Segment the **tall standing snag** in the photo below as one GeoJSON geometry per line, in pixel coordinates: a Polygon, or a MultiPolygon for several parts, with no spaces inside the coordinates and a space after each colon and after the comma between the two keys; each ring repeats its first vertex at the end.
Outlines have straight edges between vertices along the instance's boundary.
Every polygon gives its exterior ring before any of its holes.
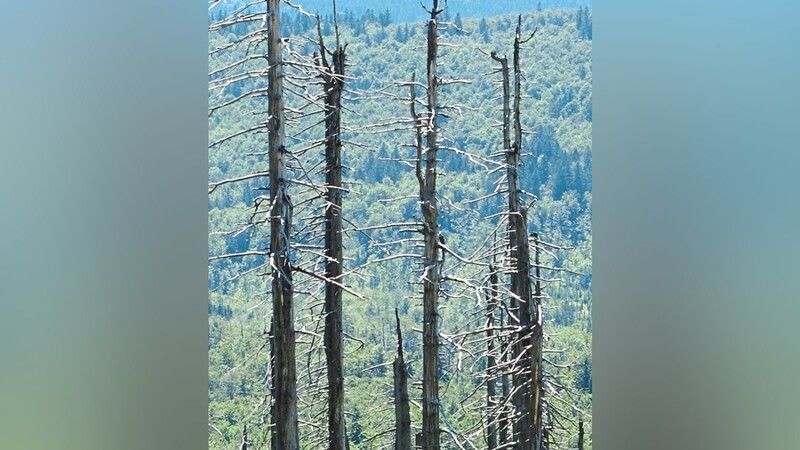
{"type": "Polygon", "coordinates": [[[537,296],[531,296],[530,253],[527,229],[527,208],[520,203],[518,173],[519,161],[522,145],[520,45],[533,37],[535,33],[523,41],[521,37],[521,16],[519,16],[514,41],[514,142],[507,156],[509,187],[509,206],[511,230],[516,244],[516,256],[512,246],[512,257],[516,262],[516,270],[512,275],[512,290],[520,299],[519,317],[520,333],[517,355],[527,354],[521,360],[526,367],[521,368],[518,378],[518,383],[521,388],[516,402],[521,412],[518,430],[520,449],[529,449],[540,450],[542,442],[542,397],[543,391],[541,366],[542,344],[543,336],[540,304],[540,293],[537,289],[537,296]]]}
{"type": "Polygon", "coordinates": [[[326,254],[325,275],[325,318],[324,339],[327,369],[329,405],[328,414],[329,450],[344,450],[348,449],[344,410],[343,349],[342,324],[342,290],[341,285],[343,257],[342,242],[342,166],[341,115],[341,96],[344,85],[345,49],[339,45],[338,36],[335,50],[331,53],[332,66],[328,63],[325,46],[320,31],[320,58],[325,100],[324,114],[325,132],[326,183],[325,188],[325,250],[326,254]]]}
{"type": "Polygon", "coordinates": [[[292,204],[287,191],[288,183],[286,164],[285,130],[283,89],[284,69],[280,23],[280,0],[267,0],[268,87],[270,203],[270,255],[273,308],[273,345],[272,352],[274,360],[272,366],[273,404],[271,417],[273,450],[299,450],[297,407],[293,297],[293,288],[289,238],[291,230],[292,204]]]}
{"type": "Polygon", "coordinates": [[[436,192],[438,139],[438,116],[437,87],[440,81],[437,76],[438,30],[438,16],[443,10],[439,8],[439,0],[432,0],[433,5],[427,27],[427,114],[419,117],[415,111],[415,87],[412,79],[411,94],[411,113],[415,122],[417,159],[416,164],[416,174],[419,184],[419,198],[422,215],[422,230],[424,247],[423,264],[423,369],[422,404],[422,450],[440,450],[439,397],[438,373],[439,363],[439,327],[438,304],[441,276],[439,245],[438,201],[436,192]],[[422,138],[425,134],[425,146],[423,149],[422,138]],[[423,174],[423,157],[425,161],[423,174]]]}
{"type": "Polygon", "coordinates": [[[541,446],[541,393],[541,348],[542,334],[538,304],[539,293],[535,297],[531,291],[531,274],[530,251],[527,228],[527,208],[522,202],[520,196],[519,170],[522,145],[520,45],[530,39],[521,40],[521,15],[516,30],[513,51],[514,90],[513,99],[513,122],[514,140],[510,140],[511,118],[511,100],[509,67],[507,58],[498,56],[493,52],[490,56],[501,64],[503,95],[503,140],[508,190],[508,223],[510,255],[513,266],[511,273],[511,308],[517,314],[513,321],[518,331],[512,345],[512,352],[517,362],[514,369],[512,402],[516,411],[513,433],[517,448],[521,450],[539,450],[541,446]]]}

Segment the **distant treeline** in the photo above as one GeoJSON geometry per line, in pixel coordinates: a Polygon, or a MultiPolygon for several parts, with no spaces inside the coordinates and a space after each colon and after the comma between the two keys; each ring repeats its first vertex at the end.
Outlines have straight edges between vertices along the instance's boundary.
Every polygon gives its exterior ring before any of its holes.
{"type": "MultiPolygon", "coordinates": [[[[338,25],[349,28],[355,36],[363,35],[367,26],[373,24],[386,27],[396,22],[390,9],[386,8],[382,11],[377,11],[367,7],[360,15],[349,9],[338,11],[338,25]]],[[[303,35],[316,27],[316,20],[309,15],[301,14],[288,8],[289,12],[282,12],[282,34],[288,37],[292,36],[303,35]]],[[[574,14],[577,31],[580,38],[588,40],[592,40],[592,24],[591,11],[589,7],[579,6],[574,14]]],[[[445,31],[458,32],[462,29],[462,18],[471,16],[457,12],[452,15],[443,13],[443,21],[452,24],[456,27],[445,31]]],[[[209,22],[220,22],[229,14],[231,8],[229,4],[226,8],[220,7],[212,9],[209,16],[209,22]]],[[[397,42],[406,42],[410,36],[412,31],[406,24],[396,27],[394,37],[397,42]]],[[[322,14],[320,20],[323,34],[327,36],[332,35],[333,14],[322,14]]],[[[245,35],[250,28],[251,24],[243,23],[229,28],[229,32],[238,35],[245,35]]],[[[482,18],[478,31],[482,35],[484,44],[490,42],[486,20],[482,18]]],[[[257,10],[259,6],[253,6],[241,12],[244,14],[257,10]]],[[[377,36],[379,43],[387,36],[385,32],[377,36]]],[[[402,24],[406,21],[398,21],[402,24]]],[[[572,3],[566,1],[562,3],[572,3]]]]}
{"type": "MultiPolygon", "coordinates": [[[[592,0],[449,0],[448,8],[443,15],[445,21],[449,17],[453,18],[457,15],[474,18],[490,17],[512,13],[524,13],[532,10],[553,9],[557,8],[562,9],[592,8],[592,0]]],[[[402,23],[419,21],[427,19],[427,13],[420,7],[418,0],[407,0],[392,2],[385,2],[381,0],[338,0],[337,5],[338,15],[346,20],[350,17],[370,15],[383,18],[386,23],[402,23]]],[[[332,17],[333,13],[332,0],[299,0],[295,3],[309,13],[318,14],[322,16],[332,17]]],[[[213,8],[211,13],[216,17],[221,13],[226,14],[251,2],[252,1],[236,0],[223,3],[213,8]]],[[[298,13],[291,13],[292,17],[298,13]]]]}

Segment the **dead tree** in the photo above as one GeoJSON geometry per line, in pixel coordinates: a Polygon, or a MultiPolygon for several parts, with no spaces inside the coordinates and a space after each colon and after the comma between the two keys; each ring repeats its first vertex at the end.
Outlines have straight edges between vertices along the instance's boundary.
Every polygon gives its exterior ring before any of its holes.
{"type": "Polygon", "coordinates": [[[344,48],[323,52],[324,61],[305,54],[306,36],[296,40],[280,37],[280,4],[285,3],[308,17],[313,17],[298,6],[284,1],[255,1],[237,7],[209,25],[210,34],[235,29],[210,54],[209,91],[214,93],[209,106],[209,117],[218,111],[244,104],[253,106],[252,114],[240,115],[240,128],[218,139],[210,139],[209,150],[237,144],[241,138],[268,132],[269,146],[265,151],[249,152],[244,156],[266,161],[269,167],[233,175],[209,184],[209,194],[225,185],[243,183],[260,194],[254,198],[248,220],[240,228],[223,234],[234,237],[242,233],[257,235],[257,229],[269,227],[269,240],[250,243],[258,249],[211,256],[208,261],[243,260],[244,270],[224,282],[234,281],[248,274],[261,275],[264,270],[270,274],[270,295],[274,302],[259,334],[260,346],[247,354],[243,360],[254,361],[262,349],[269,348],[269,361],[265,380],[269,392],[253,410],[266,406],[264,419],[257,426],[269,426],[269,433],[250,430],[250,435],[268,437],[272,449],[296,449],[301,439],[310,448],[320,448],[332,441],[342,444],[334,448],[347,449],[343,402],[342,337],[342,296],[344,291],[357,298],[364,298],[343,284],[342,226],[341,207],[342,202],[340,118],[339,114],[344,76],[344,48]],[[326,161],[309,157],[315,148],[326,148],[326,161]],[[331,432],[316,422],[330,411],[331,432]],[[307,88],[318,78],[324,89],[319,95],[307,88]],[[325,126],[325,138],[308,138],[318,126],[325,126]],[[270,179],[266,186],[251,183],[264,178],[270,179]],[[269,335],[269,343],[263,343],[263,335],[269,335]]]}
{"type": "Polygon", "coordinates": [[[497,274],[497,270],[493,264],[490,268],[489,289],[487,293],[487,321],[486,323],[487,343],[487,411],[488,416],[487,423],[487,450],[495,450],[498,448],[497,435],[497,428],[495,424],[495,417],[499,412],[497,407],[498,403],[496,388],[497,384],[496,376],[497,368],[497,364],[495,350],[494,328],[495,324],[495,310],[497,309],[499,280],[497,274]]]}
{"type": "Polygon", "coordinates": [[[521,100],[521,74],[519,56],[520,44],[524,42],[521,38],[521,15],[518,20],[513,49],[514,89],[513,100],[513,122],[514,140],[510,140],[512,116],[509,66],[507,56],[500,57],[493,51],[490,56],[501,65],[503,97],[503,143],[505,158],[508,201],[508,236],[512,268],[510,278],[512,321],[517,330],[512,346],[512,354],[517,362],[513,374],[514,392],[511,399],[515,409],[513,433],[517,448],[521,450],[541,449],[541,364],[534,362],[541,360],[541,339],[538,339],[538,354],[535,348],[537,344],[536,336],[541,334],[541,325],[537,324],[536,301],[531,291],[531,267],[527,225],[527,207],[520,199],[521,189],[519,179],[520,156],[522,151],[521,100]]]}
{"type": "MultiPolygon", "coordinates": [[[[531,308],[532,315],[531,344],[531,364],[532,392],[531,405],[535,450],[542,449],[544,423],[543,422],[543,399],[544,395],[543,362],[543,344],[544,340],[542,310],[542,303],[543,295],[542,290],[541,263],[540,259],[541,249],[538,233],[531,233],[534,241],[535,257],[534,263],[535,277],[535,288],[531,308]]],[[[519,27],[517,34],[519,37],[519,27]]]]}
{"type": "Polygon", "coordinates": [[[327,370],[328,392],[328,429],[330,450],[345,450],[349,448],[346,430],[344,411],[344,372],[343,367],[342,300],[343,251],[342,246],[342,153],[341,126],[341,101],[344,84],[345,56],[345,49],[340,45],[337,26],[336,46],[333,52],[329,51],[323,41],[322,33],[318,29],[320,49],[320,68],[324,92],[325,156],[325,238],[325,317],[324,340],[327,370]],[[332,65],[328,61],[327,54],[331,55],[332,65]]]}
{"type": "Polygon", "coordinates": [[[394,381],[395,415],[395,450],[411,450],[411,429],[408,388],[408,370],[404,360],[402,335],[398,311],[396,307],[395,312],[397,327],[398,346],[397,349],[398,356],[393,363],[394,381]]]}
{"type": "Polygon", "coordinates": [[[274,450],[278,448],[277,435],[274,431],[274,421],[272,418],[276,416],[275,387],[275,365],[276,357],[275,336],[274,329],[275,327],[274,320],[272,321],[268,335],[269,346],[270,350],[269,367],[267,374],[266,384],[272,400],[269,403],[270,431],[270,448],[274,450]]]}
{"type": "MultiPolygon", "coordinates": [[[[502,121],[503,148],[505,153],[507,170],[509,225],[509,245],[511,249],[511,260],[516,262],[519,247],[516,239],[519,223],[519,212],[519,195],[517,171],[518,155],[515,155],[511,140],[511,115],[509,69],[507,57],[500,57],[493,51],[490,56],[500,64],[500,71],[502,78],[502,96],[503,100],[502,121]]],[[[524,298],[524,292],[520,292],[521,284],[519,280],[519,263],[511,274],[511,300],[510,305],[514,315],[509,315],[509,320],[512,325],[518,326],[521,320],[519,309],[520,299],[524,298]]],[[[501,411],[502,416],[500,420],[500,430],[501,446],[507,442],[509,423],[508,411],[501,411]]],[[[515,384],[513,404],[519,409],[521,390],[518,386],[519,376],[515,370],[513,378],[515,384]]],[[[506,402],[509,393],[508,375],[504,372],[502,378],[503,398],[506,402]]],[[[514,438],[519,441],[518,430],[519,419],[513,422],[514,438]]],[[[519,352],[519,344],[514,344],[512,358],[519,352]]],[[[506,359],[507,351],[505,343],[502,356],[506,359]]]]}
{"type": "Polygon", "coordinates": [[[427,27],[427,59],[426,114],[417,115],[415,108],[415,85],[411,85],[411,114],[416,124],[416,176],[419,183],[419,198],[422,215],[422,231],[424,247],[423,262],[423,358],[422,415],[422,450],[436,450],[440,449],[439,394],[438,370],[439,366],[439,322],[438,307],[441,271],[439,219],[439,208],[436,189],[437,176],[438,122],[437,86],[439,81],[437,74],[438,36],[438,16],[443,10],[439,8],[439,0],[432,0],[432,7],[427,27]],[[425,138],[425,143],[423,148],[423,134],[425,138]]]}
{"type": "MultiPolygon", "coordinates": [[[[505,448],[509,440],[508,435],[511,427],[508,413],[505,408],[498,411],[500,416],[498,420],[499,434],[498,448],[505,448]]],[[[510,397],[510,384],[507,371],[504,371],[500,377],[502,394],[502,398],[504,402],[510,397]]],[[[508,339],[504,337],[501,340],[501,366],[506,367],[508,363],[508,339]]],[[[504,315],[502,309],[499,320],[500,324],[500,335],[504,335],[504,325],[507,321],[507,318],[504,322],[504,315]]]]}
{"type": "MultiPolygon", "coordinates": [[[[542,414],[543,392],[542,367],[543,323],[541,315],[541,292],[538,235],[535,234],[536,264],[536,294],[532,297],[528,297],[528,305],[521,305],[520,322],[522,333],[527,334],[526,338],[521,340],[524,349],[529,349],[529,383],[530,388],[528,404],[525,408],[530,416],[527,423],[521,425],[522,448],[541,450],[543,425],[542,414]]],[[[514,171],[516,177],[522,145],[521,106],[521,90],[520,45],[534,37],[535,31],[524,42],[521,37],[521,16],[518,16],[514,45],[514,82],[515,86],[514,103],[514,121],[515,139],[513,156],[516,157],[514,171]]],[[[519,247],[518,274],[526,288],[519,292],[530,295],[530,260],[527,227],[527,208],[521,207],[520,214],[515,230],[519,247]],[[516,234],[524,231],[524,235],[516,234]]]]}
{"type": "Polygon", "coordinates": [[[286,158],[283,83],[284,79],[283,48],[280,19],[280,0],[267,0],[268,86],[269,177],[270,209],[270,256],[273,309],[274,357],[273,366],[274,412],[271,416],[273,438],[273,450],[299,450],[297,406],[295,352],[295,341],[292,269],[289,238],[291,231],[293,206],[287,190],[289,182],[286,166],[286,158]]]}

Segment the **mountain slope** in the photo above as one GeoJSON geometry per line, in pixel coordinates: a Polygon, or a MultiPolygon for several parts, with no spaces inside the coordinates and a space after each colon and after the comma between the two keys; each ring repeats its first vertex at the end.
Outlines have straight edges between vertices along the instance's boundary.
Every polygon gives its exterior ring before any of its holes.
{"type": "MultiPolygon", "coordinates": [[[[582,368],[591,367],[591,42],[580,29],[575,10],[548,10],[523,14],[523,30],[538,28],[535,39],[522,51],[524,79],[523,126],[528,131],[522,147],[528,151],[520,176],[524,189],[539,198],[531,210],[530,228],[549,241],[575,249],[557,251],[558,263],[586,276],[558,274],[565,282],[550,285],[546,314],[551,348],[564,348],[567,352],[553,356],[553,363],[578,361],[582,368]]],[[[382,26],[375,16],[340,23],[343,41],[348,43],[348,91],[342,120],[346,128],[344,156],[351,192],[345,196],[344,215],[350,222],[365,226],[410,219],[416,211],[416,181],[409,167],[387,159],[409,158],[412,133],[405,129],[382,133],[367,132],[369,125],[409,116],[407,103],[390,99],[407,95],[407,89],[394,84],[426,71],[422,23],[382,26]]],[[[389,390],[391,371],[385,365],[394,355],[394,307],[400,310],[406,351],[412,367],[412,381],[420,377],[420,336],[410,330],[420,327],[421,311],[412,263],[398,260],[372,266],[346,282],[365,295],[366,301],[345,296],[345,331],[354,338],[346,343],[346,388],[351,449],[376,448],[392,439],[380,434],[391,427],[392,415],[389,390]]],[[[209,271],[209,419],[216,429],[209,432],[209,448],[235,448],[245,422],[254,440],[264,439],[265,425],[258,422],[266,364],[263,332],[267,330],[266,281],[254,273],[223,284],[264,259],[212,262],[209,271]]],[[[463,19],[463,31],[447,30],[442,40],[456,47],[443,47],[441,76],[471,81],[442,88],[442,102],[459,107],[448,111],[443,123],[446,145],[484,157],[500,149],[500,105],[492,60],[476,49],[511,55],[515,14],[484,19],[463,19]]],[[[467,201],[490,193],[497,178],[456,153],[444,151],[440,187],[443,196],[442,229],[449,246],[469,253],[490,236],[497,220],[482,219],[504,210],[503,198],[497,197],[471,203],[467,201]]],[[[461,409],[461,400],[474,389],[479,379],[459,369],[460,365],[483,364],[449,346],[442,357],[443,397],[449,424],[455,431],[468,430],[481,420],[478,413],[461,409]]],[[[250,154],[265,150],[265,134],[254,134],[209,150],[209,179],[216,180],[239,176],[266,167],[250,154]]],[[[247,219],[246,208],[251,205],[263,182],[255,181],[221,187],[209,197],[209,227],[212,232],[232,230],[247,219]]],[[[216,113],[209,118],[209,142],[263,120],[251,112],[266,110],[265,100],[256,98],[216,113]]],[[[458,296],[454,287],[441,312],[444,333],[455,333],[467,326],[479,325],[474,296],[458,296]]],[[[369,236],[350,232],[344,239],[349,268],[384,254],[373,242],[399,238],[389,230],[380,230],[369,236]]],[[[268,236],[264,232],[210,235],[209,244],[211,255],[265,248],[268,236]]],[[[286,20],[291,49],[307,56],[316,49],[298,37],[313,32],[315,23],[301,19],[286,20]]],[[[584,409],[591,410],[591,371],[582,370],[568,376],[568,383],[581,394],[575,401],[584,409]]],[[[211,104],[229,100],[264,81],[258,79],[231,84],[223,93],[210,97],[211,104]]],[[[241,48],[214,57],[209,66],[218,68],[244,55],[241,48]]],[[[320,396],[306,391],[301,393],[309,419],[319,407],[320,396]]],[[[212,49],[236,37],[231,33],[209,35],[212,49]]],[[[301,138],[319,137],[319,127],[308,130],[301,138]]],[[[412,423],[419,425],[419,414],[412,409],[412,423]]],[[[296,148],[304,146],[299,139],[290,143],[296,148]]],[[[311,364],[309,356],[297,364],[311,364]]],[[[311,307],[302,316],[316,314],[311,307]]],[[[575,446],[569,438],[560,444],[575,446]]]]}

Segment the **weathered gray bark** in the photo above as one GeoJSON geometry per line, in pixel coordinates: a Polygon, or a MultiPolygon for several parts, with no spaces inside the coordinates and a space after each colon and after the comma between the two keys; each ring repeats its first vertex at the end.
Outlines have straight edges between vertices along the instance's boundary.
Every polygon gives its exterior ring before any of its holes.
{"type": "Polygon", "coordinates": [[[489,288],[487,292],[487,412],[489,423],[487,429],[487,450],[496,450],[498,445],[497,438],[497,428],[494,423],[495,417],[499,412],[497,406],[498,405],[496,388],[497,384],[496,373],[497,375],[497,363],[495,353],[494,330],[495,322],[494,318],[498,300],[498,288],[499,282],[495,266],[491,264],[490,269],[489,288]]]}
{"type": "Polygon", "coordinates": [[[411,427],[409,401],[408,386],[408,376],[407,367],[404,361],[402,336],[398,312],[395,308],[397,327],[398,346],[397,349],[398,357],[393,361],[394,379],[395,419],[395,428],[396,434],[394,450],[411,450],[411,427]]]}
{"type": "Polygon", "coordinates": [[[417,126],[425,128],[425,173],[421,173],[421,146],[417,151],[418,155],[417,176],[420,183],[420,202],[423,219],[423,232],[424,250],[423,261],[425,273],[423,291],[423,359],[422,418],[423,450],[440,450],[439,395],[438,371],[439,367],[439,325],[438,306],[441,271],[439,253],[439,243],[438,203],[436,187],[437,178],[438,126],[438,112],[437,89],[439,81],[437,76],[438,28],[439,0],[432,0],[433,3],[427,28],[427,113],[424,123],[417,126]]]}
{"type": "MultiPolygon", "coordinates": [[[[541,312],[541,294],[538,235],[534,233],[536,257],[536,293],[531,297],[530,254],[527,227],[527,208],[519,204],[518,209],[519,214],[512,220],[518,245],[517,274],[519,287],[518,296],[526,301],[520,307],[521,351],[527,352],[527,367],[521,372],[524,376],[520,383],[527,385],[522,391],[520,404],[523,408],[522,420],[520,428],[520,449],[542,450],[543,415],[542,413],[543,395],[542,353],[543,335],[541,312]]],[[[517,171],[522,144],[521,107],[521,81],[520,58],[521,32],[521,16],[519,16],[514,41],[514,124],[515,138],[512,157],[514,165],[515,180],[517,183],[517,171]]],[[[516,201],[519,202],[519,189],[517,184],[516,201]]]]}
{"type": "MultiPolygon", "coordinates": [[[[501,365],[504,369],[501,378],[502,398],[504,403],[510,397],[510,386],[507,369],[508,357],[507,346],[507,338],[501,338],[500,344],[501,346],[501,365]]],[[[503,449],[509,441],[508,436],[510,429],[510,420],[505,405],[499,412],[501,415],[498,422],[499,431],[498,436],[498,448],[503,449]]],[[[505,323],[509,320],[504,318],[503,310],[501,308],[499,320],[499,334],[502,336],[505,330],[505,323]]]]}
{"type": "Polygon", "coordinates": [[[325,98],[325,141],[326,175],[325,198],[326,202],[325,217],[325,249],[326,257],[325,318],[324,339],[327,369],[328,391],[328,426],[330,450],[345,450],[349,449],[344,412],[344,389],[342,320],[342,267],[343,261],[342,238],[342,166],[341,117],[341,96],[344,84],[345,52],[337,40],[336,48],[332,53],[332,65],[329,65],[326,54],[328,51],[324,44],[320,32],[320,57],[325,98]]]}
{"type": "Polygon", "coordinates": [[[292,268],[290,261],[290,243],[292,204],[287,191],[288,185],[285,163],[286,152],[283,87],[284,73],[280,21],[280,0],[267,0],[268,52],[269,171],[270,177],[270,248],[273,309],[273,348],[272,383],[274,403],[271,416],[273,450],[299,450],[297,407],[295,353],[292,268]]]}
{"type": "Polygon", "coordinates": [[[512,354],[519,362],[514,369],[513,383],[515,388],[512,400],[516,415],[513,427],[513,435],[516,447],[521,450],[541,449],[541,408],[534,405],[541,405],[540,390],[535,369],[541,366],[534,363],[537,358],[534,348],[534,299],[531,292],[530,255],[527,227],[527,208],[520,200],[519,168],[522,143],[521,108],[521,75],[519,58],[521,23],[521,16],[517,26],[514,44],[513,65],[514,74],[513,119],[514,141],[510,139],[511,120],[510,91],[510,76],[507,58],[492,53],[491,57],[501,64],[503,95],[503,142],[505,150],[507,172],[509,236],[510,256],[514,266],[511,275],[511,308],[516,314],[516,319],[512,319],[512,325],[518,329],[512,348],[512,354]]]}
{"type": "MultiPolygon", "coordinates": [[[[505,368],[508,367],[508,343],[505,337],[500,339],[500,364],[503,368],[503,373],[500,378],[500,386],[502,390],[502,397],[504,404],[510,396],[511,386],[508,380],[508,372],[505,368]]],[[[503,406],[499,413],[500,417],[497,424],[498,430],[498,436],[497,444],[500,449],[506,448],[508,441],[508,434],[511,429],[511,424],[509,420],[507,408],[503,406]]],[[[500,330],[499,334],[503,335],[505,331],[505,324],[509,320],[503,318],[503,311],[501,308],[500,313],[500,330]]]]}
{"type": "MultiPolygon", "coordinates": [[[[491,52],[491,57],[501,64],[501,68],[503,99],[503,119],[502,121],[503,147],[507,153],[511,148],[511,122],[510,91],[509,72],[508,61],[506,57],[498,57],[495,52],[491,52]]],[[[503,337],[501,340],[501,366],[504,367],[501,379],[502,398],[504,403],[508,398],[510,393],[510,389],[507,366],[508,355],[507,348],[507,338],[503,337]]],[[[499,448],[504,448],[509,440],[508,434],[511,429],[507,408],[505,407],[497,412],[501,415],[498,421],[498,442],[499,448]]],[[[516,326],[516,321],[510,317],[504,321],[503,311],[501,308],[499,321],[500,335],[504,336],[504,327],[507,322],[516,326]]],[[[518,309],[519,302],[512,296],[510,304],[512,310],[518,309]]]]}
{"type": "Polygon", "coordinates": [[[535,258],[534,262],[535,274],[535,287],[532,308],[532,318],[533,322],[532,329],[531,361],[532,385],[532,416],[535,445],[535,449],[538,450],[542,448],[544,426],[543,421],[543,396],[544,392],[542,363],[543,359],[543,332],[542,309],[541,271],[540,260],[540,246],[538,233],[533,233],[535,258]]]}
{"type": "MultiPolygon", "coordinates": [[[[267,382],[271,399],[269,406],[270,427],[274,430],[275,422],[273,418],[276,414],[276,404],[275,400],[276,396],[275,384],[275,364],[276,360],[275,355],[274,319],[271,324],[268,336],[270,352],[270,358],[267,382]]],[[[271,431],[270,436],[270,448],[273,450],[277,448],[277,437],[275,433],[271,431]]]]}

